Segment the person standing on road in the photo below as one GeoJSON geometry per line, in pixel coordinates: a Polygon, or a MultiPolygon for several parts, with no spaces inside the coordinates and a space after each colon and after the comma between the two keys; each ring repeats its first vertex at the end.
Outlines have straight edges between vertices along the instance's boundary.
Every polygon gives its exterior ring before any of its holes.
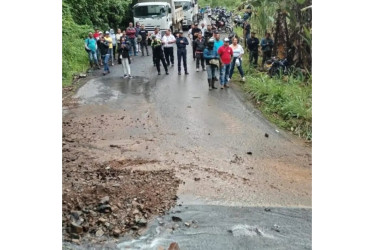
{"type": "Polygon", "coordinates": [[[204,35],[204,39],[206,43],[207,46],[207,41],[208,43],[209,39],[213,37],[213,33],[211,25],[207,25],[207,30],[205,31],[203,37],[204,35]]]}
{"type": "MultiPolygon", "coordinates": [[[[161,40],[161,33],[160,33],[158,28],[156,27],[154,30],[153,34],[151,35],[155,35],[157,39],[161,40]]],[[[154,55],[154,51],[152,46],[151,45],[153,57],[153,65],[156,66],[156,59],[154,55]]]]}
{"type": "Polygon", "coordinates": [[[95,64],[97,68],[100,69],[97,58],[97,51],[96,53],[97,47],[97,42],[92,33],[91,32],[88,34],[88,38],[85,41],[85,47],[88,54],[91,68],[93,68],[93,67],[95,64]]]}
{"type": "Polygon", "coordinates": [[[132,78],[131,74],[131,70],[130,68],[131,60],[129,55],[130,49],[131,51],[131,46],[130,42],[126,41],[126,37],[122,36],[120,39],[120,46],[118,52],[121,59],[122,69],[123,67],[124,77],[122,78],[132,78]]]}
{"type": "Polygon", "coordinates": [[[178,66],[178,75],[181,75],[181,59],[183,59],[183,65],[186,76],[187,75],[189,74],[187,70],[187,62],[186,53],[187,55],[186,46],[190,44],[189,43],[186,37],[183,37],[183,31],[181,31],[179,32],[179,36],[176,40],[177,48],[178,66]]]}
{"type": "Polygon", "coordinates": [[[219,57],[216,51],[214,51],[214,39],[212,38],[207,42],[207,46],[204,50],[203,56],[206,61],[207,69],[208,82],[209,86],[209,90],[213,89],[217,89],[214,85],[214,84],[215,78],[214,80],[215,73],[219,68],[219,63],[214,65],[212,60],[215,59],[217,63],[219,58],[219,57]]]}
{"type": "MultiPolygon", "coordinates": [[[[120,40],[122,35],[121,28],[120,30],[118,27],[116,36],[117,48],[117,52],[119,51],[120,47],[121,43],[120,45],[120,40]]],[[[118,57],[117,59],[119,65],[121,62],[120,55],[118,52],[118,57]]]]}
{"type": "Polygon", "coordinates": [[[112,51],[111,56],[112,66],[114,66],[115,54],[116,50],[117,46],[116,48],[117,43],[116,39],[116,35],[114,34],[114,30],[112,29],[110,29],[110,36],[112,40],[112,48],[113,46],[111,53],[112,51]]]}
{"type": "Polygon", "coordinates": [[[220,56],[221,66],[222,64],[221,70],[221,74],[220,78],[221,88],[222,90],[224,87],[228,88],[228,82],[230,67],[231,60],[232,60],[233,52],[232,48],[229,45],[229,40],[230,39],[226,38],[224,40],[224,45],[219,48],[218,51],[218,55],[220,56]]]}
{"type": "MultiPolygon", "coordinates": [[[[192,41],[196,41],[195,40],[197,39],[199,32],[201,32],[200,28],[198,28],[198,24],[196,22],[194,26],[194,27],[191,32],[192,34],[192,41]]],[[[192,42],[193,52],[193,58],[195,61],[196,57],[195,53],[196,51],[196,47],[194,43],[192,42]]]]}
{"type": "Polygon", "coordinates": [[[206,69],[205,66],[205,62],[203,57],[203,53],[205,48],[205,41],[203,37],[201,32],[199,32],[198,37],[195,41],[193,41],[195,44],[196,50],[195,54],[196,60],[196,72],[199,72],[200,61],[203,71],[207,70],[206,69]]]}
{"type": "Polygon", "coordinates": [[[170,66],[170,62],[173,67],[174,65],[174,60],[173,47],[176,42],[176,41],[175,37],[171,34],[171,31],[172,30],[168,29],[165,34],[162,38],[162,42],[165,56],[168,67],[170,66]]]}
{"type": "Polygon", "coordinates": [[[249,62],[251,66],[252,62],[255,67],[257,66],[258,56],[258,52],[259,42],[258,38],[255,37],[256,33],[252,31],[251,33],[251,37],[247,42],[247,47],[250,53],[249,62]]]}
{"type": "MultiPolygon", "coordinates": [[[[220,35],[218,31],[215,31],[214,34],[214,48],[215,52],[219,53],[218,52],[218,49],[225,44],[222,42],[224,41],[220,40],[220,35]]],[[[218,81],[218,73],[219,75],[222,67],[222,65],[220,65],[219,70],[215,71],[215,73],[214,77],[215,81],[218,81]]]]}
{"type": "Polygon", "coordinates": [[[161,61],[165,70],[167,76],[169,74],[168,71],[167,65],[164,57],[164,53],[162,49],[162,44],[160,39],[156,38],[156,36],[154,35],[152,35],[152,41],[151,45],[153,49],[153,53],[155,60],[157,70],[159,75],[161,74],[160,71],[160,61],[161,61]]]}
{"type": "Polygon", "coordinates": [[[105,37],[105,39],[108,43],[109,47],[109,56],[110,54],[108,61],[108,65],[109,63],[109,61],[111,58],[112,53],[113,49],[113,42],[111,36],[110,38],[110,33],[111,32],[107,31],[105,33],[104,39],[105,37]]]}
{"type": "Polygon", "coordinates": [[[149,38],[148,32],[149,31],[145,30],[145,26],[143,25],[141,25],[141,27],[139,31],[139,35],[142,37],[142,41],[140,43],[141,48],[142,56],[144,56],[144,48],[146,49],[147,55],[148,56],[149,56],[148,47],[148,36],[149,38]]]}
{"type": "Polygon", "coordinates": [[[206,28],[205,29],[205,25],[203,22],[201,25],[201,31],[203,38],[205,36],[206,28]]]}
{"type": "MultiPolygon", "coordinates": [[[[137,55],[136,50],[136,46],[135,37],[136,31],[134,27],[133,28],[133,23],[131,22],[130,21],[129,26],[126,30],[126,34],[128,38],[129,43],[130,42],[133,49],[134,55],[135,56],[137,55]]],[[[130,52],[130,57],[132,54],[130,50],[130,52]]]]}
{"type": "Polygon", "coordinates": [[[195,28],[194,25],[193,23],[188,31],[188,37],[190,40],[191,42],[192,40],[192,30],[195,28]]]}
{"type": "MultiPolygon", "coordinates": [[[[140,23],[138,22],[136,22],[135,31],[136,29],[135,37],[138,38],[140,29],[140,23]]],[[[137,54],[138,53],[140,53],[140,42],[142,42],[137,40],[136,47],[137,54]]]]}
{"type": "Polygon", "coordinates": [[[229,80],[231,79],[234,72],[234,71],[236,65],[242,78],[242,81],[245,81],[244,73],[242,67],[242,57],[244,53],[244,51],[243,47],[239,44],[238,45],[238,40],[235,36],[232,40],[232,44],[229,46],[232,48],[233,52],[233,59],[231,63],[230,70],[229,80]]]}
{"type": "Polygon", "coordinates": [[[266,37],[261,40],[262,55],[263,53],[262,68],[264,65],[265,61],[271,58],[271,53],[273,46],[273,41],[270,37],[270,33],[268,31],[265,36],[266,37]]]}
{"type": "MultiPolygon", "coordinates": [[[[109,44],[105,39],[103,36],[101,36],[99,41],[98,42],[98,48],[99,48],[102,59],[102,60],[104,63],[104,70],[103,75],[110,73],[108,63],[110,55],[109,50],[109,44]]],[[[108,33],[109,35],[109,32],[108,33]]]]}

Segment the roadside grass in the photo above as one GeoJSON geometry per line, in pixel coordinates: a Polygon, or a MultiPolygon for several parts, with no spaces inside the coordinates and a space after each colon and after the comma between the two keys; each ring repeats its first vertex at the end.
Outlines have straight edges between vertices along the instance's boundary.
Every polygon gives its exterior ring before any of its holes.
{"type": "MultiPolygon", "coordinates": [[[[243,83],[236,67],[232,81],[238,84],[250,97],[266,118],[280,127],[291,132],[296,135],[310,141],[312,140],[312,75],[308,78],[302,75],[296,76],[283,76],[270,78],[266,72],[261,72],[249,65],[249,54],[246,50],[243,59],[243,69],[247,80],[243,83]]],[[[243,33],[241,28],[235,28],[234,31],[241,37],[243,33]]],[[[259,56],[258,63],[262,62],[261,56],[259,56]]],[[[243,40],[241,40],[241,44],[244,48],[243,40]]]]}
{"type": "Polygon", "coordinates": [[[92,29],[89,25],[77,25],[73,20],[71,16],[69,8],[63,5],[62,32],[62,82],[63,88],[72,84],[74,74],[82,72],[86,72],[89,67],[89,62],[87,53],[84,48],[84,40],[92,29]]]}

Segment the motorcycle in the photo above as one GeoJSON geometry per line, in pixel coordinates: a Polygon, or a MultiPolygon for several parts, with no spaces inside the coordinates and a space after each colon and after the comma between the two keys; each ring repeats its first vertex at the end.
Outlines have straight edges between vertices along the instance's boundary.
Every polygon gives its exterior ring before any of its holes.
{"type": "Polygon", "coordinates": [[[265,63],[268,69],[268,75],[271,77],[275,76],[288,75],[291,73],[291,68],[286,58],[282,59],[276,58],[277,57],[273,57],[265,63]]]}

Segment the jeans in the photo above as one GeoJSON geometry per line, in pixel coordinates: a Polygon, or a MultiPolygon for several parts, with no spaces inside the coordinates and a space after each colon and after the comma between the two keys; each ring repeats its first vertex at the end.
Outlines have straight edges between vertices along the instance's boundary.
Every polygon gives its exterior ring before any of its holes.
{"type": "Polygon", "coordinates": [[[122,58],[121,61],[122,66],[124,74],[125,75],[131,75],[131,72],[129,63],[129,59],[127,58],[122,58]]]}
{"type": "Polygon", "coordinates": [[[186,73],[187,71],[187,61],[186,56],[187,52],[186,49],[179,49],[177,50],[178,64],[178,72],[182,71],[181,70],[181,61],[183,58],[183,66],[186,73]]]}
{"type": "Polygon", "coordinates": [[[93,50],[89,51],[89,57],[90,63],[94,62],[96,64],[98,63],[97,58],[97,52],[95,51],[91,51],[93,50]]]}
{"type": "Polygon", "coordinates": [[[196,69],[199,69],[199,65],[201,60],[201,65],[204,70],[205,66],[205,61],[203,57],[203,53],[197,53],[196,51],[196,69]]]}
{"type": "MultiPolygon", "coordinates": [[[[136,50],[136,45],[135,38],[129,38],[130,43],[133,48],[134,53],[135,57],[137,55],[136,50]]],[[[132,55],[131,50],[131,48],[129,52],[130,56],[132,55]]]]}
{"type": "Polygon", "coordinates": [[[240,66],[237,66],[238,69],[241,76],[242,77],[244,77],[244,73],[242,67],[242,59],[237,57],[234,57],[232,63],[231,61],[230,72],[230,76],[228,77],[232,78],[232,74],[233,75],[236,64],[236,62],[235,64],[237,58],[238,58],[240,62],[240,66]]]}
{"type": "Polygon", "coordinates": [[[116,45],[113,44],[113,50],[112,59],[112,63],[114,63],[116,50],[116,45]]]}
{"type": "Polygon", "coordinates": [[[222,85],[226,85],[228,81],[230,70],[230,63],[228,64],[222,64],[220,80],[220,84],[222,85]]]}
{"type": "Polygon", "coordinates": [[[258,51],[250,51],[249,63],[252,64],[253,61],[253,65],[257,66],[258,58],[258,51]]]}
{"type": "Polygon", "coordinates": [[[167,64],[167,65],[174,64],[174,58],[173,51],[173,47],[164,47],[164,51],[165,57],[167,64]]]}
{"type": "Polygon", "coordinates": [[[110,56],[110,54],[105,54],[107,55],[102,55],[102,59],[104,62],[104,72],[109,72],[109,68],[108,63],[110,56]]]}
{"type": "Polygon", "coordinates": [[[218,71],[218,67],[213,65],[207,65],[206,69],[207,69],[208,80],[209,79],[210,79],[214,78],[216,70],[217,71],[218,71]]]}
{"type": "Polygon", "coordinates": [[[113,48],[109,48],[108,50],[110,51],[108,52],[110,56],[109,61],[112,61],[113,64],[113,48]]]}

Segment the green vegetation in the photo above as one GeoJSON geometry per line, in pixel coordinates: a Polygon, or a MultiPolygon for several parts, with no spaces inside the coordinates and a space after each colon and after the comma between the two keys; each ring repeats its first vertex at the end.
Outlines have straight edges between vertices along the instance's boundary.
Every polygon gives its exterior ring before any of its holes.
{"type": "Polygon", "coordinates": [[[71,84],[73,79],[73,75],[78,72],[85,72],[89,66],[89,62],[87,53],[84,48],[84,40],[92,29],[89,25],[78,25],[73,21],[69,6],[63,3],[62,24],[62,80],[63,86],[67,86],[71,84]]]}

